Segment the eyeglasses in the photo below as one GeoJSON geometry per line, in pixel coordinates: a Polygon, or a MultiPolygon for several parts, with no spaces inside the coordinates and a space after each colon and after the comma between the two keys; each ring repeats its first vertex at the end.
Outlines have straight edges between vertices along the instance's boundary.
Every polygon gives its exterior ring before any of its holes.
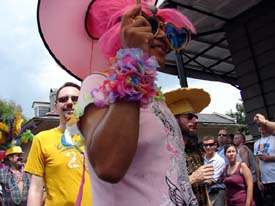
{"type": "Polygon", "coordinates": [[[164,22],[166,23],[161,22],[158,18],[154,17],[155,16],[150,17],[143,13],[142,15],[144,16],[151,26],[154,37],[157,36],[161,28],[163,30],[166,36],[166,40],[168,45],[169,45],[170,49],[175,50],[180,50],[186,48],[190,40],[190,34],[188,30],[184,28],[179,28],[177,27],[173,24],[169,22],[164,22]]]}
{"type": "Polygon", "coordinates": [[[69,97],[72,101],[73,102],[77,102],[78,100],[78,96],[65,96],[57,98],[57,101],[61,103],[64,103],[68,101],[69,99],[69,97]]]}
{"type": "Polygon", "coordinates": [[[215,143],[211,143],[207,144],[203,144],[204,147],[208,147],[207,146],[211,147],[215,145],[215,143]]]}
{"type": "Polygon", "coordinates": [[[218,134],[218,136],[227,136],[227,134],[218,134]]]}
{"type": "Polygon", "coordinates": [[[188,120],[192,120],[193,118],[198,119],[198,116],[196,114],[192,113],[186,113],[182,114],[182,115],[186,116],[188,120]]]}

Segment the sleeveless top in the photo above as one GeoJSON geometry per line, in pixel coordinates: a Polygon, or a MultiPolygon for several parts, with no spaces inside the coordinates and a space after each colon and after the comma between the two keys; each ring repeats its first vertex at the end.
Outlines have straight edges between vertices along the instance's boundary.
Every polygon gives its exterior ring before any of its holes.
{"type": "MultiPolygon", "coordinates": [[[[226,166],[225,173],[224,184],[226,185],[227,201],[227,205],[234,206],[244,206],[246,201],[247,189],[244,177],[240,172],[241,163],[238,164],[236,171],[232,174],[228,174],[227,172],[228,166],[226,166]]],[[[255,204],[250,204],[253,205],[255,204]]]]}

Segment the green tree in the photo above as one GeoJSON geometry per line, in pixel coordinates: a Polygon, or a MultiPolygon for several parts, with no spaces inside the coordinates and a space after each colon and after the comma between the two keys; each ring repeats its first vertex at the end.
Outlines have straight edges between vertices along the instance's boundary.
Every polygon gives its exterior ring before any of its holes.
{"type": "MultiPolygon", "coordinates": [[[[15,102],[11,101],[7,101],[0,99],[0,118],[6,123],[8,123],[9,119],[13,118],[16,111],[17,112],[22,113],[22,109],[21,105],[17,105],[15,102]]],[[[23,119],[25,120],[25,119],[21,113],[23,119]]]]}
{"type": "Polygon", "coordinates": [[[250,134],[250,133],[245,121],[245,110],[242,102],[240,103],[236,103],[235,107],[236,111],[237,112],[234,112],[231,110],[225,114],[231,117],[236,119],[236,123],[241,125],[243,125],[239,127],[239,131],[245,134],[246,135],[250,134]]]}

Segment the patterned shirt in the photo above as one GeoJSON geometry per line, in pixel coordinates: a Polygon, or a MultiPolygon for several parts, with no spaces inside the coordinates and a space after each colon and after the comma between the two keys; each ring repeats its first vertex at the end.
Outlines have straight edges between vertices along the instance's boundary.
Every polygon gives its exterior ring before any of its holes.
{"type": "Polygon", "coordinates": [[[27,205],[27,201],[28,191],[30,183],[30,175],[24,172],[22,172],[22,176],[23,186],[22,196],[21,196],[17,183],[16,177],[10,169],[10,167],[6,167],[2,169],[0,169],[0,182],[2,189],[2,194],[3,202],[4,206],[25,206],[27,205]]]}
{"type": "MultiPolygon", "coordinates": [[[[193,146],[189,146],[187,143],[185,153],[186,151],[186,161],[188,174],[189,176],[201,166],[203,165],[203,160],[201,151],[197,148],[199,148],[199,145],[193,146]]],[[[198,201],[200,206],[208,206],[207,189],[206,184],[202,183],[194,183],[196,184],[192,184],[192,189],[198,201]]]]}

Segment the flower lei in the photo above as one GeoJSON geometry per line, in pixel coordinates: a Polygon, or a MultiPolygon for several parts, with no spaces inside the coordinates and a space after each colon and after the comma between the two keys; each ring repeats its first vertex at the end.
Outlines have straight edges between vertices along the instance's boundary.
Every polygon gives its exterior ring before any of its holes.
{"type": "Polygon", "coordinates": [[[84,146],[84,139],[81,133],[78,128],[77,123],[80,120],[74,115],[72,115],[68,120],[66,123],[66,127],[64,132],[61,137],[61,144],[67,149],[74,148],[80,152],[81,153],[83,152],[84,146]]]}
{"type": "Polygon", "coordinates": [[[94,104],[98,107],[103,107],[115,102],[116,100],[121,99],[128,101],[140,101],[142,107],[147,105],[153,101],[153,98],[158,98],[163,99],[164,97],[159,88],[155,84],[157,68],[159,65],[155,57],[153,56],[149,57],[147,53],[145,53],[139,48],[129,48],[125,49],[121,49],[117,52],[117,56],[113,59],[110,67],[107,74],[107,78],[99,88],[95,88],[90,92],[94,104]]]}

